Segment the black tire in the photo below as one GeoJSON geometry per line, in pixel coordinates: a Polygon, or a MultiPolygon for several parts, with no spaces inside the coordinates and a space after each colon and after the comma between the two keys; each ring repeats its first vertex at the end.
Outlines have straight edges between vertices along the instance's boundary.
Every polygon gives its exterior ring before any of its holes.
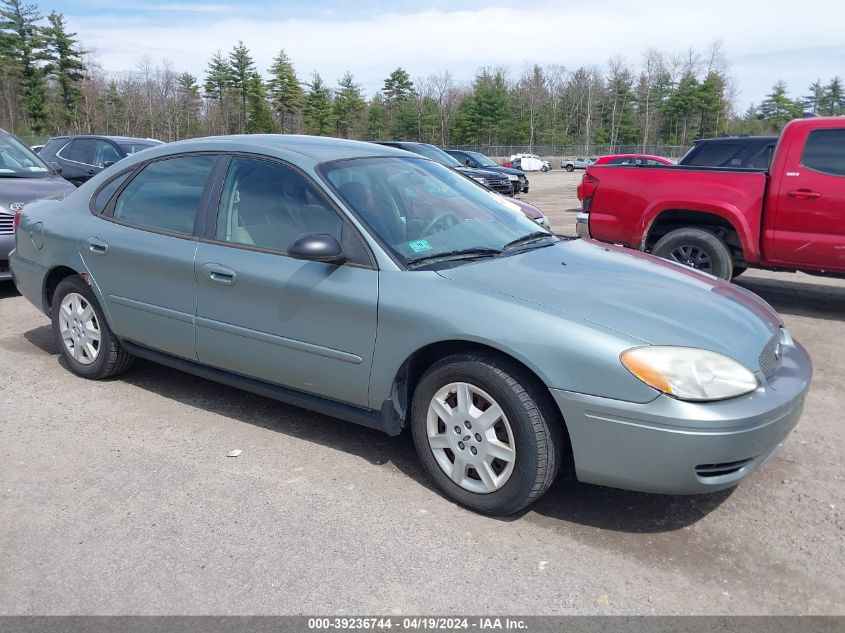
{"type": "Polygon", "coordinates": [[[447,497],[472,510],[489,515],[508,515],[517,512],[539,498],[552,484],[559,471],[564,451],[563,430],[559,415],[548,393],[536,379],[516,363],[505,358],[481,353],[463,353],[448,357],[434,364],[422,377],[416,388],[412,404],[411,419],[412,434],[418,455],[425,469],[436,485],[447,497]],[[429,404],[438,390],[452,382],[465,382],[486,392],[498,403],[510,423],[514,442],[515,459],[511,475],[503,485],[493,492],[481,493],[468,490],[455,483],[439,465],[429,445],[426,424],[429,404]]]}
{"type": "Polygon", "coordinates": [[[89,379],[97,380],[111,377],[127,370],[135,358],[124,349],[112,332],[94,293],[88,284],[80,276],[74,275],[66,278],[59,283],[53,294],[51,310],[52,328],[56,342],[70,370],[77,375],[89,379]],[[82,296],[92,308],[96,317],[100,338],[96,358],[88,365],[77,360],[66,346],[60,330],[60,318],[61,302],[71,293],[76,293],[82,296]]]}
{"type": "Polygon", "coordinates": [[[574,170],[574,166],[572,165],[566,165],[565,170],[568,172],[573,172],[574,170]]]}
{"type": "Polygon", "coordinates": [[[731,280],[733,272],[733,260],[730,251],[726,245],[719,237],[707,230],[698,228],[681,228],[670,232],[661,238],[653,248],[652,253],[656,256],[683,264],[709,273],[726,280],[731,280]],[[692,253],[691,259],[685,259],[684,252],[692,253]]]}
{"type": "Polygon", "coordinates": [[[735,278],[743,274],[747,269],[747,267],[734,265],[733,267],[732,278],[735,278]]]}
{"type": "Polygon", "coordinates": [[[549,171],[549,168],[545,166],[544,166],[542,167],[541,168],[541,172],[545,172],[549,171]]]}

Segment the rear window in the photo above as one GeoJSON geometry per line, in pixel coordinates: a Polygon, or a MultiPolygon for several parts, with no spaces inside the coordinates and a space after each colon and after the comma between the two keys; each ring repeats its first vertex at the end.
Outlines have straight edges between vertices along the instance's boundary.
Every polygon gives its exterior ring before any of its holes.
{"type": "Polygon", "coordinates": [[[836,176],[845,176],[845,128],[841,129],[825,129],[810,131],[804,149],[801,162],[806,167],[825,174],[836,176]]]}
{"type": "Polygon", "coordinates": [[[715,167],[726,166],[740,166],[742,161],[739,156],[744,149],[744,145],[740,143],[728,143],[719,142],[715,143],[704,143],[690,151],[687,157],[681,162],[686,165],[699,166],[711,166],[715,167]]]}

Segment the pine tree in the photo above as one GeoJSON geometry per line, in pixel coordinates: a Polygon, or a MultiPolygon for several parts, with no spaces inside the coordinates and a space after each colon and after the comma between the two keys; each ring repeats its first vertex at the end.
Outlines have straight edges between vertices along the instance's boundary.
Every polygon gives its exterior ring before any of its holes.
{"type": "Polygon", "coordinates": [[[23,108],[32,132],[39,133],[44,129],[46,110],[46,82],[42,71],[37,62],[44,58],[44,40],[42,30],[37,24],[42,18],[35,4],[24,5],[20,0],[0,0],[0,55],[4,60],[4,65],[19,82],[23,108]]]}
{"type": "Polygon", "coordinates": [[[821,108],[824,106],[825,88],[822,84],[820,79],[818,79],[809,86],[810,94],[804,97],[803,98],[804,105],[807,110],[815,114],[819,113],[821,108]]]}
{"type": "Polygon", "coordinates": [[[385,101],[389,105],[395,105],[402,101],[411,97],[414,93],[414,85],[408,73],[399,66],[385,79],[382,91],[385,101]]]}
{"type": "Polygon", "coordinates": [[[44,73],[58,84],[60,92],[63,118],[68,121],[72,118],[80,96],[78,84],[83,78],[85,69],[82,59],[83,52],[78,47],[75,33],[68,33],[63,15],[52,11],[48,17],[49,26],[43,30],[46,44],[46,55],[47,63],[44,68],[44,73]]]}
{"type": "Polygon", "coordinates": [[[220,111],[222,132],[228,131],[227,127],[226,96],[231,86],[232,79],[231,74],[231,69],[227,60],[223,57],[222,52],[218,49],[213,56],[207,67],[204,85],[204,93],[206,98],[217,102],[220,111]]]}
{"type": "Polygon", "coordinates": [[[232,91],[238,95],[240,103],[238,132],[242,133],[247,129],[247,105],[252,77],[256,70],[255,63],[247,47],[239,40],[238,44],[234,46],[229,55],[230,73],[230,84],[232,91]]]}
{"type": "Polygon", "coordinates": [[[329,136],[334,129],[332,113],[331,94],[330,89],[326,87],[320,75],[315,71],[312,76],[311,82],[307,84],[309,90],[306,94],[304,112],[305,123],[310,133],[322,136],[329,136]]]}
{"type": "Polygon", "coordinates": [[[276,127],[268,104],[266,87],[261,77],[257,72],[253,72],[247,80],[247,112],[248,116],[247,129],[247,133],[272,133],[276,132],[276,127]]]}
{"type": "Polygon", "coordinates": [[[761,103],[758,110],[758,116],[779,129],[783,125],[790,120],[801,115],[801,107],[787,96],[787,87],[784,81],[779,81],[773,86],[772,91],[761,103]]]}
{"type": "Polygon", "coordinates": [[[829,116],[835,116],[845,114],[845,92],[842,81],[838,76],[832,79],[829,84],[825,87],[823,99],[821,103],[820,113],[829,116]]]}
{"type": "Polygon", "coordinates": [[[274,59],[270,69],[271,78],[268,83],[268,91],[273,110],[277,117],[282,133],[291,133],[296,131],[297,122],[302,113],[305,99],[304,92],[297,78],[293,65],[283,48],[274,59]]]}
{"type": "Polygon", "coordinates": [[[201,104],[200,88],[195,77],[191,74],[186,72],[179,75],[177,82],[177,90],[179,109],[180,114],[177,125],[176,136],[178,138],[194,136],[199,132],[198,122],[201,104]]]}
{"type": "Polygon", "coordinates": [[[367,106],[360,88],[355,82],[351,73],[347,70],[340,80],[334,96],[333,109],[337,137],[350,138],[350,132],[359,128],[361,116],[367,106]]]}

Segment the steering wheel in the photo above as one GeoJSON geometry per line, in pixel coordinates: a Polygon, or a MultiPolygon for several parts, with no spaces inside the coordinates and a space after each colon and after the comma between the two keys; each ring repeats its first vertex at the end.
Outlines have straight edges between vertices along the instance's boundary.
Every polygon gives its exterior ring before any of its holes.
{"type": "Polygon", "coordinates": [[[429,235],[436,226],[442,225],[441,231],[447,230],[455,226],[461,222],[452,212],[445,212],[436,216],[425,224],[420,234],[424,236],[429,235]]]}

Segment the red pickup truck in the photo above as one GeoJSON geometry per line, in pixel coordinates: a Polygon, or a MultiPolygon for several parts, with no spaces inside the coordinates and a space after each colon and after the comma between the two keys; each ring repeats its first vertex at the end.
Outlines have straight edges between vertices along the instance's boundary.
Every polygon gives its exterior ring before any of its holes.
{"type": "Polygon", "coordinates": [[[799,119],[789,123],[782,132],[768,170],[742,168],[669,166],[596,166],[588,168],[578,192],[583,206],[577,218],[577,231],[582,236],[639,249],[730,280],[749,267],[808,272],[813,274],[845,276],[845,117],[799,119]]]}

